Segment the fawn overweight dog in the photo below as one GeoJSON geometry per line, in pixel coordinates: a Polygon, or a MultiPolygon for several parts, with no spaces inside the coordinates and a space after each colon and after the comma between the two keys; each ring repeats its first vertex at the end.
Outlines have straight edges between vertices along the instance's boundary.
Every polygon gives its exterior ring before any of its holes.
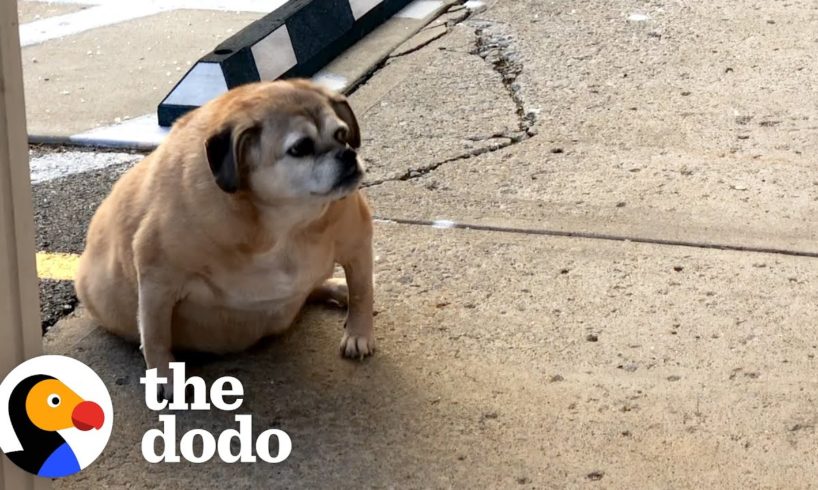
{"type": "Polygon", "coordinates": [[[124,174],[100,206],[90,224],[75,283],[78,296],[92,316],[107,330],[141,343],[148,369],[157,368],[159,376],[168,376],[174,348],[220,353],[244,350],[262,337],[286,331],[306,301],[332,299],[349,305],[340,351],[347,357],[362,357],[373,353],[372,217],[367,203],[359,188],[364,170],[355,153],[361,142],[359,126],[346,98],[304,80],[250,83],[232,90],[179,119],[164,142],[155,151],[124,174]],[[346,280],[331,278],[336,263],[344,268],[346,280]]]}

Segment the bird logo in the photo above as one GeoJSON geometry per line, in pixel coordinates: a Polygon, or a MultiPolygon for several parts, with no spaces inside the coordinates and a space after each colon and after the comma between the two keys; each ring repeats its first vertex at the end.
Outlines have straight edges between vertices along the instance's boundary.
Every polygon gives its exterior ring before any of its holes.
{"type": "Polygon", "coordinates": [[[5,402],[6,410],[0,410],[0,445],[8,458],[23,470],[41,477],[58,478],[75,474],[92,462],[102,451],[110,435],[112,413],[110,397],[104,384],[92,370],[80,362],[63,356],[42,356],[25,362],[13,370],[0,385],[0,408],[5,402]]]}

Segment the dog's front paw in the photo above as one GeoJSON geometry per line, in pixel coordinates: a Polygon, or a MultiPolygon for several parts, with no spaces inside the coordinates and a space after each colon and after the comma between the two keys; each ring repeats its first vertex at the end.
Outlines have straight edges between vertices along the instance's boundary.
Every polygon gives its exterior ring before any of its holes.
{"type": "Polygon", "coordinates": [[[166,400],[171,403],[173,402],[174,398],[174,391],[172,382],[169,380],[165,385],[159,385],[158,390],[158,401],[166,400]]]}
{"type": "MultiPolygon", "coordinates": [[[[162,353],[151,357],[153,362],[149,362],[146,356],[146,369],[151,369],[156,368],[156,376],[161,379],[165,379],[166,383],[159,383],[157,386],[157,402],[161,403],[164,399],[169,402],[173,402],[174,394],[172,379],[172,373],[170,369],[170,363],[174,362],[174,358],[172,354],[168,353],[162,353]],[[156,361],[157,357],[160,361],[156,361]]],[[[145,351],[140,344],[140,350],[145,351]]]]}
{"type": "Polygon", "coordinates": [[[375,349],[375,342],[374,338],[371,334],[362,336],[351,334],[345,331],[340,344],[340,351],[342,356],[352,359],[361,359],[374,353],[375,349]]]}

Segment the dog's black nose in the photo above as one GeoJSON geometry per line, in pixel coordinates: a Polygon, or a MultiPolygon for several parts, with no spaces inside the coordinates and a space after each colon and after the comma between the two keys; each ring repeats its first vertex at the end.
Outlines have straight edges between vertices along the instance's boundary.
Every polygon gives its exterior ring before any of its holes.
{"type": "Polygon", "coordinates": [[[357,154],[354,150],[347,148],[339,152],[337,156],[338,160],[347,165],[357,165],[357,154]]]}

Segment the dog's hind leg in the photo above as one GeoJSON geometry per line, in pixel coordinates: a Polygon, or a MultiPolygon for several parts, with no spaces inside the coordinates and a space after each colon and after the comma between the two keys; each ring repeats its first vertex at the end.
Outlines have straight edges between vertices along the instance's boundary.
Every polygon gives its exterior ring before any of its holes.
{"type": "Polygon", "coordinates": [[[306,302],[315,303],[335,302],[345,307],[348,303],[349,294],[346,280],[343,278],[330,278],[311,292],[306,302]]]}

